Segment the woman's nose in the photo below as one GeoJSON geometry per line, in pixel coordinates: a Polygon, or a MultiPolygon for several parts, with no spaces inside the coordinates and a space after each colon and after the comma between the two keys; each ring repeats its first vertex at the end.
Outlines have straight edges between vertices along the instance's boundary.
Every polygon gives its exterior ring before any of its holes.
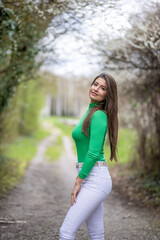
{"type": "Polygon", "coordinates": [[[97,86],[93,89],[96,91],[98,91],[98,86],[97,86]]]}

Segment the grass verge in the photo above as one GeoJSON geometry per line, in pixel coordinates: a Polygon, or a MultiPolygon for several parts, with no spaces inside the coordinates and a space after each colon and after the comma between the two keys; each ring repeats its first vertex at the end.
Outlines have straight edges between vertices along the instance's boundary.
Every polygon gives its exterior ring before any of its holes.
{"type": "Polygon", "coordinates": [[[64,136],[65,135],[71,137],[73,128],[75,126],[69,125],[65,123],[64,122],[65,119],[71,119],[68,117],[63,117],[53,116],[49,118],[48,117],[48,121],[52,123],[57,127],[60,128],[64,136]]]}
{"type": "Polygon", "coordinates": [[[60,157],[62,153],[63,149],[62,142],[62,135],[58,135],[54,143],[52,143],[54,144],[48,147],[46,152],[45,154],[46,160],[48,160],[50,162],[57,161],[60,157]]]}
{"type": "Polygon", "coordinates": [[[40,141],[41,140],[45,137],[49,135],[50,131],[44,130],[40,125],[37,130],[32,136],[28,137],[20,137],[9,143],[5,143],[1,144],[1,148],[0,150],[1,154],[0,159],[0,196],[2,196],[5,191],[11,188],[17,184],[25,173],[25,170],[29,163],[35,155],[37,151],[37,146],[40,141]]]}
{"type": "MultiPolygon", "coordinates": [[[[72,119],[69,117],[65,117],[51,116],[53,117],[49,117],[47,120],[49,123],[54,125],[62,131],[62,134],[67,136],[70,137],[71,140],[73,144],[73,150],[76,155],[77,153],[77,152],[76,148],[75,143],[72,138],[72,131],[74,127],[73,125],[69,125],[65,123],[64,122],[65,119],[72,119]]],[[[53,159],[55,158],[52,155],[53,159]]],[[[75,119],[77,118],[72,118],[75,119]]]]}
{"type": "MultiPolygon", "coordinates": [[[[118,158],[119,162],[118,164],[124,164],[130,162],[130,161],[132,158],[131,156],[135,154],[135,150],[136,151],[134,147],[134,143],[135,143],[137,139],[137,135],[135,131],[132,129],[125,128],[121,128],[119,129],[118,138],[118,158]]],[[[113,160],[112,163],[110,159],[109,161],[110,155],[110,150],[108,136],[107,134],[107,145],[104,146],[104,155],[106,159],[109,166],[117,165],[117,163],[113,160]]]]}

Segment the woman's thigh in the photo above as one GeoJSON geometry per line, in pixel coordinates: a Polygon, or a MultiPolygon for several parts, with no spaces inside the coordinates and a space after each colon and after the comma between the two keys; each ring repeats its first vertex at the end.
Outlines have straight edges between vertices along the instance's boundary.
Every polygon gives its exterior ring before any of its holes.
{"type": "Polygon", "coordinates": [[[77,196],[76,203],[74,201],[74,203],[70,208],[64,220],[60,230],[60,239],[65,239],[65,237],[69,239],[74,239],[76,233],[79,228],[82,224],[82,223],[86,221],[97,208],[100,203],[106,198],[106,194],[104,192],[100,191],[94,191],[82,187],[79,192],[77,196]]]}
{"type": "Polygon", "coordinates": [[[101,202],[95,210],[89,217],[86,221],[86,225],[87,225],[88,232],[90,239],[104,239],[104,228],[103,211],[103,202],[101,202]]]}

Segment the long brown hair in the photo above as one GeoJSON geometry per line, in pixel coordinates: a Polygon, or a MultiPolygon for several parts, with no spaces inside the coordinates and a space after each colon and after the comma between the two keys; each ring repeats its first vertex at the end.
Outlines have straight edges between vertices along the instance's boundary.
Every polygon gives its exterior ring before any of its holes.
{"type": "Polygon", "coordinates": [[[110,74],[106,73],[101,73],[100,75],[96,76],[91,85],[92,86],[97,78],[101,78],[105,80],[107,85],[107,96],[102,103],[103,104],[96,105],[92,108],[87,116],[83,122],[82,131],[87,137],[88,135],[87,131],[88,127],[89,125],[90,127],[91,116],[95,111],[100,110],[104,111],[106,113],[107,117],[107,129],[109,137],[110,151],[111,153],[110,158],[111,162],[113,159],[117,162],[118,162],[116,150],[117,151],[118,131],[118,104],[117,85],[115,80],[110,74]]]}

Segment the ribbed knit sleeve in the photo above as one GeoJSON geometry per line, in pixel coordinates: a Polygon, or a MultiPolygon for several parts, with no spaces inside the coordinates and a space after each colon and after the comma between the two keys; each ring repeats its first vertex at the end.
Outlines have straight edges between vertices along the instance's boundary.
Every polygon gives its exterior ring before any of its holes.
{"type": "Polygon", "coordinates": [[[103,111],[99,110],[98,110],[91,115],[90,129],[90,133],[89,146],[87,154],[86,154],[84,162],[82,167],[78,175],[80,178],[85,179],[88,175],[91,170],[95,164],[99,159],[100,153],[102,151],[104,143],[107,130],[107,116],[103,111]]]}

